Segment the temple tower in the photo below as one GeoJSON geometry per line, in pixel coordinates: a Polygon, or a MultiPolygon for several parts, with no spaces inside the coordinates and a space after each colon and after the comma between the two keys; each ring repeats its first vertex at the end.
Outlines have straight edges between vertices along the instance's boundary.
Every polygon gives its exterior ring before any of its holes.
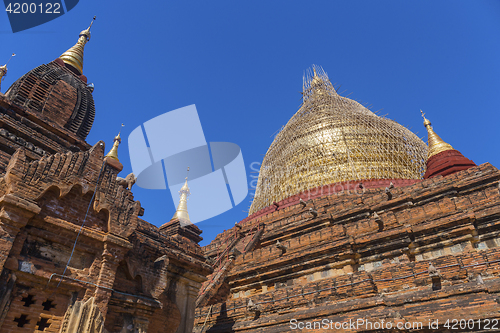
{"type": "Polygon", "coordinates": [[[426,163],[426,171],[424,175],[424,179],[432,178],[439,175],[444,176],[463,170],[465,170],[476,165],[474,162],[466,158],[457,150],[440,138],[434,131],[430,121],[426,118],[424,113],[421,111],[424,122],[424,126],[426,127],[428,135],[428,155],[426,163]]]}

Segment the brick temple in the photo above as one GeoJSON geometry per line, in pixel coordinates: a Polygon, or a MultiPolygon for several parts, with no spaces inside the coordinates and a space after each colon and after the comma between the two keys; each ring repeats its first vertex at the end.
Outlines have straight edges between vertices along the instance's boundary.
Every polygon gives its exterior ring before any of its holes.
{"type": "MultiPolygon", "coordinates": [[[[264,158],[249,216],[217,236],[208,246],[199,247],[201,230],[189,223],[186,200],[189,190],[187,181],[181,189],[181,200],[173,219],[159,227],[141,219],[144,210],[131,192],[135,176],[117,177],[123,167],[117,156],[122,137],[118,134],[111,149],[106,151],[102,140],[92,145],[85,141],[97,112],[92,95],[93,86],[83,74],[83,53],[90,36],[90,27],[81,32],[77,43],[55,60],[31,70],[15,82],[0,99],[0,333],[35,332],[70,333],[152,332],[185,333],[270,332],[408,332],[464,331],[463,323],[476,331],[497,331],[500,308],[500,238],[500,171],[489,163],[477,165],[439,137],[423,113],[428,139],[427,145],[409,130],[389,119],[377,116],[357,102],[338,95],[322,68],[314,67],[305,78],[302,106],[276,137],[264,158]]],[[[7,66],[0,66],[0,78],[7,73],[7,66]]]]}
{"type": "MultiPolygon", "coordinates": [[[[0,333],[38,332],[94,333],[117,332],[191,332],[194,320],[195,302],[201,284],[212,271],[199,245],[201,231],[194,226],[179,229],[179,221],[175,218],[160,228],[141,219],[144,210],[131,192],[134,176],[116,177],[123,167],[118,158],[119,134],[115,139],[112,149],[106,155],[103,141],[91,145],[84,141],[92,126],[96,110],[92,96],[93,88],[83,74],[83,50],[90,36],[90,28],[81,32],[77,43],[52,62],[41,65],[18,79],[4,94],[0,95],[0,333]]],[[[0,68],[0,79],[7,71],[6,65],[0,68]]]]}
{"type": "Polygon", "coordinates": [[[465,327],[486,332],[499,329],[500,296],[500,217],[499,170],[488,163],[477,166],[439,137],[423,114],[428,136],[428,146],[397,123],[377,116],[356,102],[338,95],[322,69],[316,67],[304,83],[304,100],[300,109],[276,137],[264,158],[249,216],[202,248],[215,269],[198,294],[194,332],[361,332],[439,332],[466,331],[465,327]],[[292,172],[285,172],[288,164],[293,165],[292,172]]]}

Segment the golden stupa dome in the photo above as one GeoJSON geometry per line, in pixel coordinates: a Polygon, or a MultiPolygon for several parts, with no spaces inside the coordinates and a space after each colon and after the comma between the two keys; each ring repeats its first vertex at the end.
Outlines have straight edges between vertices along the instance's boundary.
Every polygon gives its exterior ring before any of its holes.
{"type": "Polygon", "coordinates": [[[338,95],[325,72],[319,67],[315,67],[304,77],[303,96],[303,104],[274,139],[263,160],[260,171],[254,199],[250,208],[249,215],[259,210],[296,194],[322,186],[343,182],[377,179],[421,179],[424,172],[427,155],[427,145],[408,129],[392,120],[378,116],[357,102],[338,95]]]}

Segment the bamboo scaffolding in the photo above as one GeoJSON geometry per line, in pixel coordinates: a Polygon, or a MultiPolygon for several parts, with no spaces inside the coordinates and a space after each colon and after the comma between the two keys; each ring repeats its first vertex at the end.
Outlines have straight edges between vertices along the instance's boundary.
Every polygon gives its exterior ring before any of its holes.
{"type": "Polygon", "coordinates": [[[425,165],[427,153],[427,145],[407,128],[390,119],[378,116],[357,102],[337,94],[327,75],[321,67],[313,66],[312,70],[308,69],[304,77],[302,106],[277,135],[263,159],[253,202],[249,211],[249,215],[293,195],[321,186],[342,182],[375,179],[420,179],[425,171],[425,165]]]}

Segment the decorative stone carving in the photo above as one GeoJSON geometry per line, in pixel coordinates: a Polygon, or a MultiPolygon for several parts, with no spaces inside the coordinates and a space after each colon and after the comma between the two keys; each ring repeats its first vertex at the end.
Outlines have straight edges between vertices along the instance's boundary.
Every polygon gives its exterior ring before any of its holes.
{"type": "Polygon", "coordinates": [[[136,229],[138,213],[141,207],[139,201],[134,201],[131,192],[120,186],[116,178],[116,173],[114,169],[103,166],[103,142],[99,142],[86,152],[70,152],[63,154],[57,154],[43,157],[39,160],[28,162],[24,149],[19,149],[13,156],[8,166],[5,178],[8,187],[13,194],[22,193],[23,197],[34,202],[40,198],[50,188],[59,188],[61,197],[69,193],[74,186],[81,186],[83,194],[95,191],[94,209],[98,214],[101,210],[105,210],[109,213],[108,222],[108,231],[122,237],[127,237],[136,229]]]}
{"type": "Polygon", "coordinates": [[[65,314],[63,322],[61,326],[60,333],[108,333],[108,331],[104,329],[104,324],[103,317],[95,303],[95,299],[92,297],[85,302],[81,301],[77,301],[69,307],[65,314]]]}
{"type": "Polygon", "coordinates": [[[119,185],[127,189],[131,190],[132,186],[135,184],[137,177],[132,173],[130,173],[130,174],[125,177],[127,178],[117,177],[116,179],[119,185]]]}
{"type": "Polygon", "coordinates": [[[19,144],[36,153],[40,155],[46,155],[46,152],[42,149],[27,141],[22,138],[17,136],[3,128],[0,128],[0,135],[7,138],[12,141],[19,144]]]}

